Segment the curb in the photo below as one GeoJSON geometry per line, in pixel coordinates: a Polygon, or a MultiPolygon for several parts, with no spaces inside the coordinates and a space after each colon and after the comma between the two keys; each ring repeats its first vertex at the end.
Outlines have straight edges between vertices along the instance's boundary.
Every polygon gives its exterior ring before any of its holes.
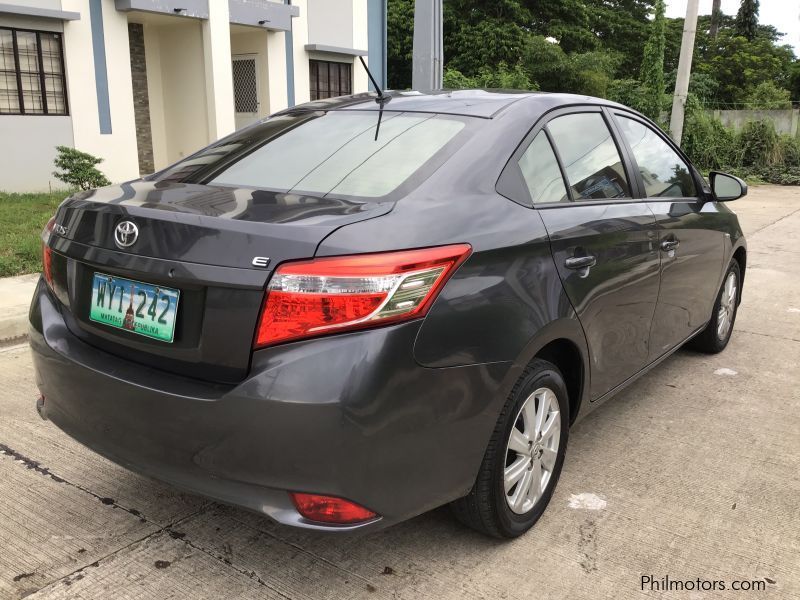
{"type": "Polygon", "coordinates": [[[32,274],[6,278],[0,278],[0,348],[21,343],[27,340],[28,334],[28,316],[30,303],[40,276],[36,274],[32,274]]]}

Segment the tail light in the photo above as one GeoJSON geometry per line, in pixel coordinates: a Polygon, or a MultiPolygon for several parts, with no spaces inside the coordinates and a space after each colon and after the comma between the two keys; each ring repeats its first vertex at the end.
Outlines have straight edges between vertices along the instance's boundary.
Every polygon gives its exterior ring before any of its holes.
{"type": "Polygon", "coordinates": [[[357,504],[340,498],[313,494],[297,493],[290,493],[293,502],[299,513],[304,517],[310,520],[324,523],[339,524],[351,524],[368,521],[377,517],[376,513],[357,504]]]}
{"type": "Polygon", "coordinates": [[[278,267],[270,282],[256,335],[255,347],[262,347],[286,341],[398,322],[424,316],[447,280],[470,254],[471,248],[467,243],[449,246],[394,252],[325,258],[285,263],[278,267]]]}
{"type": "Polygon", "coordinates": [[[52,261],[52,249],[44,242],[42,250],[42,262],[44,278],[49,287],[53,288],[52,261]]]}
{"type": "Polygon", "coordinates": [[[52,250],[49,245],[50,234],[52,233],[55,222],[55,217],[51,217],[45,226],[42,237],[43,241],[42,250],[42,262],[43,274],[46,282],[51,288],[53,287],[52,264],[52,250]]]}

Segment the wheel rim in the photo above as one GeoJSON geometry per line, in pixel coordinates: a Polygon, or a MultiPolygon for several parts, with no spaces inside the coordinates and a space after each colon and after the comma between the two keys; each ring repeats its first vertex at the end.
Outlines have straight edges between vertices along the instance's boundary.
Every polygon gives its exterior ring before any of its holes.
{"type": "Polygon", "coordinates": [[[504,494],[509,507],[515,514],[524,514],[531,510],[544,493],[551,480],[555,467],[560,442],[561,422],[558,400],[554,392],[550,388],[543,387],[536,390],[525,400],[516,418],[507,443],[504,476],[504,494]]]}
{"type": "Polygon", "coordinates": [[[731,329],[736,308],[737,292],[737,278],[735,272],[730,272],[727,277],[725,282],[720,300],[720,304],[717,317],[717,335],[720,340],[725,340],[731,329]]]}

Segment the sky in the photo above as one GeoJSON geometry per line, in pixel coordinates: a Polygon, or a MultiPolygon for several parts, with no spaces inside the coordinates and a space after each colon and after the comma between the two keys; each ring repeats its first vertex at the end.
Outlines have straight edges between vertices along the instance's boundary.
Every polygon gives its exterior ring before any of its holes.
{"type": "MultiPolygon", "coordinates": [[[[795,55],[800,56],[800,0],[760,0],[759,23],[775,26],[781,32],[786,34],[782,41],[795,47],[795,55]]],[[[686,12],[687,0],[666,0],[667,10],[667,17],[684,17],[686,12]]],[[[722,0],[722,10],[725,14],[735,16],[740,4],[740,0],[722,0]]],[[[712,0],[700,0],[699,9],[699,15],[711,14],[712,0]]]]}

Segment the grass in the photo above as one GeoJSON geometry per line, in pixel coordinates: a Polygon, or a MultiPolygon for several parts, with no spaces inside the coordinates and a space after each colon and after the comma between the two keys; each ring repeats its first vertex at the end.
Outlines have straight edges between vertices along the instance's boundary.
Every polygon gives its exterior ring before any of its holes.
{"type": "Polygon", "coordinates": [[[0,277],[5,277],[37,272],[41,270],[41,231],[60,203],[70,192],[12,194],[0,192],[0,277]]]}

